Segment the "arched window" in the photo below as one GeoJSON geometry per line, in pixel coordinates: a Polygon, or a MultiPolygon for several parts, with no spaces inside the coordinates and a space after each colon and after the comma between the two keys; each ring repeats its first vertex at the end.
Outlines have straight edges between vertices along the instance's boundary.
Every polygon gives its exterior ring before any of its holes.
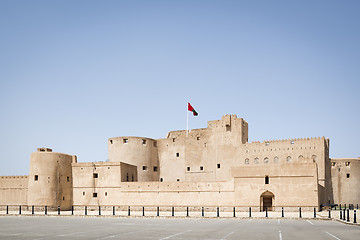
{"type": "Polygon", "coordinates": [[[279,161],[279,159],[276,155],[273,160],[275,162],[273,163],[278,163],[279,161]]]}
{"type": "Polygon", "coordinates": [[[316,155],[312,155],[312,159],[314,163],[316,160],[316,155]]]}
{"type": "Polygon", "coordinates": [[[292,160],[292,159],[289,155],[286,159],[287,162],[291,162],[292,160]]]}
{"type": "Polygon", "coordinates": [[[247,157],[245,160],[245,164],[248,165],[249,163],[249,159],[247,157]]]}
{"type": "Polygon", "coordinates": [[[259,162],[259,158],[255,158],[254,161],[255,164],[258,164],[259,162]]]}
{"type": "Polygon", "coordinates": [[[268,157],[265,157],[264,159],[264,163],[267,164],[269,161],[268,157]]]}
{"type": "Polygon", "coordinates": [[[304,160],[304,159],[303,155],[301,155],[297,158],[300,160],[304,160]]]}

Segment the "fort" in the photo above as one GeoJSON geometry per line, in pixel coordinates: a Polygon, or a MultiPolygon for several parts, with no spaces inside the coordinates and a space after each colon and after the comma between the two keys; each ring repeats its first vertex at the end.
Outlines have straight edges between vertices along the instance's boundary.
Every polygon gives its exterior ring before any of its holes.
{"type": "Polygon", "coordinates": [[[209,121],[207,128],[190,130],[170,131],[164,139],[154,139],[138,137],[115,137],[108,139],[108,162],[77,162],[77,156],[54,152],[48,148],[39,148],[30,156],[29,176],[0,176],[0,205],[59,206],[63,209],[68,209],[72,206],[104,206],[127,205],[150,206],[215,206],[254,207],[263,212],[265,208],[275,211],[282,207],[320,208],[321,205],[332,203],[343,204],[356,204],[360,202],[360,158],[330,159],[329,154],[329,139],[322,137],[299,139],[273,140],[248,143],[248,123],[235,115],[225,115],[219,120],[209,121]]]}

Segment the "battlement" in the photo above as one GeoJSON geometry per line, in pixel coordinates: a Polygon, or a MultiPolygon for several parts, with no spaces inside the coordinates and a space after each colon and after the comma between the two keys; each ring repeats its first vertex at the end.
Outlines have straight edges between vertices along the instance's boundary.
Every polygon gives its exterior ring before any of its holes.
{"type": "Polygon", "coordinates": [[[52,149],[43,147],[39,148],[37,148],[37,152],[52,152],[52,149]]]}
{"type": "Polygon", "coordinates": [[[28,176],[26,175],[20,175],[16,176],[0,176],[1,179],[17,179],[24,178],[28,178],[28,176]]]}
{"type": "Polygon", "coordinates": [[[294,138],[288,139],[270,140],[265,140],[261,142],[262,141],[255,141],[249,142],[252,144],[262,144],[269,145],[271,143],[283,143],[287,142],[291,144],[295,144],[295,142],[305,142],[314,141],[325,140],[325,139],[324,135],[323,137],[319,137],[303,138],[294,138]]]}

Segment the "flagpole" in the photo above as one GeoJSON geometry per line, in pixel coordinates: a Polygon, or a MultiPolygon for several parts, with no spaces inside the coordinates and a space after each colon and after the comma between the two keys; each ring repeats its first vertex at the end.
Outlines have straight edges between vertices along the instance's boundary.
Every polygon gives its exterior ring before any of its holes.
{"type": "Polygon", "coordinates": [[[187,124],[186,133],[186,137],[188,137],[188,125],[189,121],[188,118],[189,120],[188,114],[189,116],[188,106],[188,102],[186,107],[187,113],[187,124]]]}

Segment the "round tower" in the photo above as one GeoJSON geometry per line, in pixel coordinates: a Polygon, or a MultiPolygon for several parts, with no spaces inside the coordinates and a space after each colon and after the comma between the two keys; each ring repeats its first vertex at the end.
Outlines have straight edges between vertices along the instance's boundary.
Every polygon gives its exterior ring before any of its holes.
{"type": "Polygon", "coordinates": [[[71,208],[73,200],[72,193],[72,172],[71,163],[76,161],[76,156],[60,153],[52,152],[52,149],[46,148],[38,148],[37,151],[31,154],[28,184],[28,205],[55,207],[61,206],[61,209],[67,210],[71,208]]]}
{"type": "Polygon", "coordinates": [[[160,168],[159,166],[157,144],[156,140],[148,138],[134,137],[115,137],[108,140],[108,157],[110,162],[122,162],[133,165],[137,166],[138,180],[139,182],[150,181],[159,181],[159,172],[160,168]]]}

